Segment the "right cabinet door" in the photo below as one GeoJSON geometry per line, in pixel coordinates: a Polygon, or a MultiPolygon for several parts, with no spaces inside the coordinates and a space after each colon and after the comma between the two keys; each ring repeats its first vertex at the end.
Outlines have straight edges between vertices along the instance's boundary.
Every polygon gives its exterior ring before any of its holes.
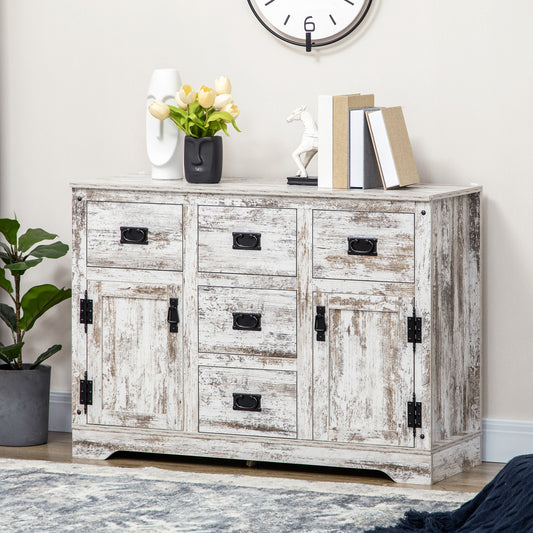
{"type": "Polygon", "coordinates": [[[325,324],[325,331],[322,335],[314,330],[313,352],[314,364],[314,438],[318,440],[403,446],[414,446],[413,434],[407,423],[407,404],[412,398],[414,386],[414,361],[412,344],[407,341],[407,318],[412,310],[412,300],[408,298],[363,296],[350,294],[315,293],[313,300],[315,316],[324,313],[324,320],[314,320],[320,330],[325,324]]]}

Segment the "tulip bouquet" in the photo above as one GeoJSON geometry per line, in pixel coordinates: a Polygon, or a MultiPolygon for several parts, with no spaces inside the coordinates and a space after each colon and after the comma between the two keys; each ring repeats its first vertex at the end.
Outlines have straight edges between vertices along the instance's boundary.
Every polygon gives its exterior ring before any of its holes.
{"type": "Polygon", "coordinates": [[[187,84],[182,85],[175,97],[178,107],[156,100],[149,106],[149,111],[156,119],[163,120],[169,118],[188,136],[196,138],[211,137],[221,130],[228,136],[227,124],[231,123],[236,130],[240,132],[235,122],[240,112],[231,95],[231,83],[227,77],[221,76],[215,80],[214,90],[203,85],[197,93],[187,84]]]}

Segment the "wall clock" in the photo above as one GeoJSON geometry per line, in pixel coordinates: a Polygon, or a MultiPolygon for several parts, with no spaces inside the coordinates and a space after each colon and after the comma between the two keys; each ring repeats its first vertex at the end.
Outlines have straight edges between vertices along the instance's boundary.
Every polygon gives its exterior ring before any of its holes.
{"type": "Polygon", "coordinates": [[[277,37],[289,43],[300,46],[305,46],[307,51],[311,51],[312,47],[323,46],[336,42],[345,37],[357,27],[368,13],[372,0],[248,0],[249,5],[255,15],[264,27],[277,37]]]}

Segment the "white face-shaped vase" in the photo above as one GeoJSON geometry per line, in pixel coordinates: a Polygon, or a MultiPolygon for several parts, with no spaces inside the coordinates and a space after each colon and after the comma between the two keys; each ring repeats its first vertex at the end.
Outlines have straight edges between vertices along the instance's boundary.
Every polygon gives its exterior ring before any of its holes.
{"type": "Polygon", "coordinates": [[[148,157],[152,165],[152,179],[161,179],[170,180],[183,178],[183,134],[171,120],[167,119],[162,121],[152,116],[148,110],[148,106],[156,99],[176,107],[175,95],[181,85],[180,73],[175,69],[156,69],[152,75],[148,91],[146,106],[146,141],[148,157]]]}

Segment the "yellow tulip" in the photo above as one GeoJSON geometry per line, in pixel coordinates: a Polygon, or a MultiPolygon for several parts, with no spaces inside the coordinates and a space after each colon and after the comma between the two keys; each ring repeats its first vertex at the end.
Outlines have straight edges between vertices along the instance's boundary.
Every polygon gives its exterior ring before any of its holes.
{"type": "Polygon", "coordinates": [[[226,94],[230,94],[232,89],[230,81],[226,76],[221,76],[215,80],[215,91],[217,95],[226,94]]]}
{"type": "Polygon", "coordinates": [[[186,110],[188,106],[181,100],[179,96],[179,91],[177,94],[176,92],[175,99],[177,104],[181,109],[186,110]]]}
{"type": "Polygon", "coordinates": [[[239,115],[240,113],[238,106],[232,103],[230,103],[222,108],[222,111],[229,113],[235,120],[239,115]]]}
{"type": "Polygon", "coordinates": [[[215,101],[216,94],[214,90],[209,88],[203,85],[198,92],[198,101],[201,106],[207,109],[212,107],[215,101]]]}
{"type": "Polygon", "coordinates": [[[222,95],[217,95],[214,102],[214,107],[216,110],[220,110],[227,105],[233,102],[233,100],[231,94],[220,94],[222,95]]]}
{"type": "Polygon", "coordinates": [[[148,108],[150,113],[156,118],[160,120],[164,120],[169,117],[170,111],[169,106],[163,102],[158,100],[154,100],[154,101],[148,108]]]}
{"type": "MultiPolygon", "coordinates": [[[[180,89],[178,93],[180,101],[186,105],[190,105],[194,102],[196,98],[196,94],[190,85],[183,84],[180,89]]],[[[178,100],[178,97],[175,98],[178,100]]]]}

